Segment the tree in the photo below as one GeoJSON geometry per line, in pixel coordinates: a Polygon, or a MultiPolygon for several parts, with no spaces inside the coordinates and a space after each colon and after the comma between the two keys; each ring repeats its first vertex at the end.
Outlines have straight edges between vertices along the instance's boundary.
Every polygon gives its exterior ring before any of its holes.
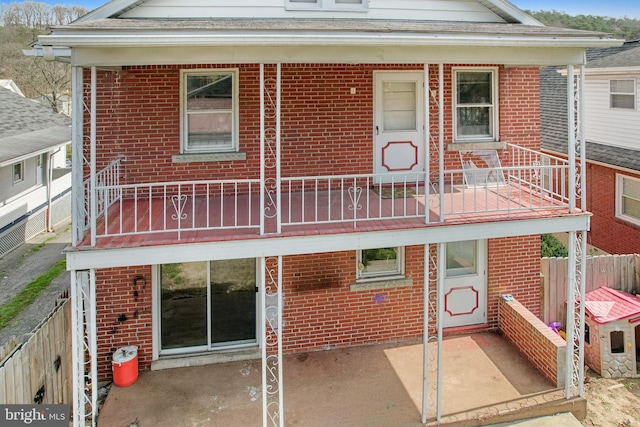
{"type": "Polygon", "coordinates": [[[51,6],[44,3],[29,1],[0,6],[0,21],[3,25],[0,29],[0,77],[14,80],[28,98],[40,98],[46,101],[54,112],[58,112],[58,101],[61,96],[69,95],[71,90],[71,79],[70,66],[64,63],[47,61],[42,58],[27,57],[22,53],[22,49],[29,49],[31,43],[37,40],[38,35],[45,34],[49,26],[68,23],[87,13],[86,9],[80,6],[73,6],[69,7],[60,5],[51,6]]]}

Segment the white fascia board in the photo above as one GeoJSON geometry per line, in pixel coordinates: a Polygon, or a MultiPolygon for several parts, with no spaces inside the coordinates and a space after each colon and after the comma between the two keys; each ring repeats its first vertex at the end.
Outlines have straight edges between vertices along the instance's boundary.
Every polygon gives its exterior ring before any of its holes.
{"type": "Polygon", "coordinates": [[[71,47],[113,47],[190,46],[334,46],[389,46],[398,47],[402,46],[497,47],[588,48],[616,47],[621,44],[621,40],[572,37],[560,39],[556,37],[525,37],[497,35],[492,36],[468,34],[389,34],[373,33],[369,34],[335,33],[331,35],[321,34],[297,33],[277,34],[262,32],[252,32],[228,34],[207,34],[203,32],[183,33],[137,31],[132,33],[98,32],[91,34],[76,34],[60,31],[54,34],[40,36],[39,41],[44,45],[61,45],[71,47]]]}
{"type": "Polygon", "coordinates": [[[537,234],[589,230],[590,213],[540,219],[427,227],[419,229],[393,230],[329,235],[302,236],[172,245],[129,248],[67,250],[67,270],[74,270],[110,268],[119,267],[213,260],[319,253],[364,249],[380,247],[381,242],[389,246],[406,246],[468,240],[499,238],[537,234]]]}
{"type": "Polygon", "coordinates": [[[97,48],[83,47],[73,49],[72,65],[85,67],[92,66],[101,67],[186,64],[203,63],[233,64],[244,63],[348,63],[407,64],[444,63],[503,64],[509,66],[546,66],[553,65],[582,64],[584,59],[584,48],[515,48],[475,47],[459,46],[455,48],[436,46],[393,47],[375,46],[356,47],[348,46],[318,46],[304,47],[300,46],[266,47],[249,46],[237,47],[232,46],[212,48],[208,47],[178,47],[97,48]]]}
{"type": "Polygon", "coordinates": [[[0,167],[5,167],[24,160],[35,157],[48,152],[52,152],[71,143],[71,139],[70,141],[60,143],[32,152],[25,154],[19,156],[5,161],[0,163],[0,167]]]}

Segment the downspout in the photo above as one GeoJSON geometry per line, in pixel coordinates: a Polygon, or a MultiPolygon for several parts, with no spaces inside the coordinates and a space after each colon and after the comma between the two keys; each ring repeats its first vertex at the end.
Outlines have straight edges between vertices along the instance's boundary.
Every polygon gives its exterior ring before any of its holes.
{"type": "Polygon", "coordinates": [[[47,152],[45,159],[47,170],[46,188],[47,194],[47,203],[46,228],[47,232],[52,232],[52,195],[53,169],[51,159],[52,155],[60,151],[59,149],[54,152],[47,152]]]}

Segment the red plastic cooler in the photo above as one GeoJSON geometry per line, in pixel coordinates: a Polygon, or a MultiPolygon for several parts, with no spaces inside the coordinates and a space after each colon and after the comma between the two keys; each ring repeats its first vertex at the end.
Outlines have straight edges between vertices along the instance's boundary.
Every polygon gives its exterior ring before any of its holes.
{"type": "Polygon", "coordinates": [[[132,345],[119,348],[113,355],[112,367],[113,371],[113,381],[116,386],[125,387],[132,385],[138,379],[138,363],[137,346],[132,345]]]}

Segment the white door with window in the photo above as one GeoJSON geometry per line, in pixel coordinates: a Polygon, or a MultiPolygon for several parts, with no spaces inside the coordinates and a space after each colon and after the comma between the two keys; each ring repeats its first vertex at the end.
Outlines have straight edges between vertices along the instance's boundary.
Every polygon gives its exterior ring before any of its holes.
{"type": "MultiPolygon", "coordinates": [[[[375,91],[374,144],[374,172],[378,174],[407,173],[408,179],[415,181],[417,173],[424,171],[424,100],[423,73],[419,72],[374,72],[375,91]]],[[[392,176],[378,178],[383,182],[392,182],[392,176]]],[[[397,177],[394,182],[399,182],[397,177]]]]}
{"type": "Polygon", "coordinates": [[[486,240],[465,241],[446,243],[446,266],[444,282],[444,312],[443,327],[455,327],[487,323],[487,292],[486,269],[486,240]]]}

